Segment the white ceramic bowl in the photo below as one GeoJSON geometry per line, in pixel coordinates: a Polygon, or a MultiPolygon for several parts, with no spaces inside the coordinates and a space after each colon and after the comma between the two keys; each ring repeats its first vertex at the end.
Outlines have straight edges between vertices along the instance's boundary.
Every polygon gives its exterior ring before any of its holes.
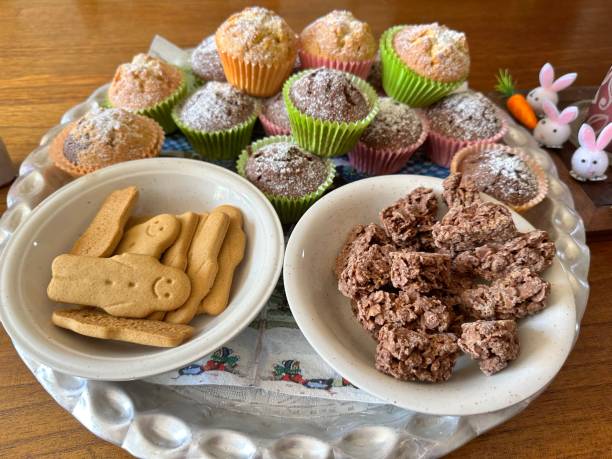
{"type": "Polygon", "coordinates": [[[173,158],[159,158],[127,162],[106,168],[78,179],[57,191],[39,205],[18,230],[4,251],[0,279],[0,319],[16,346],[36,361],[67,374],[102,380],[126,380],[146,377],[183,366],[216,349],[237,334],[254,319],[269,297],[278,279],[282,265],[284,242],[281,224],[271,204],[258,189],[238,175],[220,167],[199,161],[173,158]],[[242,209],[247,242],[245,257],[235,275],[229,307],[217,317],[200,316],[192,321],[195,331],[193,338],[179,347],[164,349],[85,337],[54,326],[51,322],[52,311],[60,306],[47,298],[46,289],[50,279],[50,267],[54,257],[68,250],[92,219],[104,198],[112,191],[130,185],[138,186],[141,194],[133,214],[178,213],[189,211],[208,211],[220,204],[232,204],[242,209]]]}
{"type": "MultiPolygon", "coordinates": [[[[379,211],[418,186],[432,187],[438,194],[442,191],[441,180],[425,176],[395,175],[377,177],[358,181],[335,190],[317,202],[300,220],[293,231],[286,250],[284,266],[284,285],[292,312],[300,328],[309,342],[330,366],[358,387],[386,401],[410,410],[437,415],[468,415],[496,411],[510,406],[535,394],[546,386],[558,372],[571,349],[576,326],[574,301],[566,274],[557,259],[543,277],[552,283],[552,290],[546,310],[519,322],[520,357],[500,373],[489,377],[480,372],[477,363],[464,356],[458,359],[452,378],[447,382],[436,384],[399,381],[374,369],[375,342],[353,317],[349,300],[339,293],[333,271],[334,261],[350,229],[355,225],[377,222],[379,211]]],[[[534,228],[518,214],[513,213],[514,222],[522,233],[534,228]]],[[[440,215],[446,210],[441,206],[440,215]]]]}

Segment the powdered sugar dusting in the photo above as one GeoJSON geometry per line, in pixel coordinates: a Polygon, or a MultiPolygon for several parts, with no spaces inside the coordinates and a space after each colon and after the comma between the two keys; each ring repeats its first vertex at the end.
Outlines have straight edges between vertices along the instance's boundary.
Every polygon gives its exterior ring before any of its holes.
{"type": "Polygon", "coordinates": [[[294,104],[301,112],[318,119],[346,122],[353,122],[363,119],[368,115],[370,108],[364,96],[357,87],[348,80],[344,73],[334,70],[321,68],[308,73],[293,83],[290,93],[291,99],[294,104]]]}
{"type": "Polygon", "coordinates": [[[538,180],[527,164],[518,156],[506,150],[503,146],[491,145],[484,150],[470,162],[472,166],[470,176],[480,190],[504,202],[516,205],[523,204],[536,196],[538,189],[538,180]]]}
{"type": "Polygon", "coordinates": [[[410,146],[418,140],[422,132],[422,128],[421,121],[416,111],[408,106],[398,102],[388,97],[381,97],[379,101],[380,110],[374,119],[367,128],[360,139],[360,141],[371,147],[380,148],[388,148],[392,147],[399,148],[410,146]]]}
{"type": "Polygon", "coordinates": [[[450,95],[428,108],[427,113],[433,131],[451,137],[462,140],[478,140],[492,137],[498,133],[502,126],[493,103],[482,94],[471,91],[466,91],[450,95]]]}
{"type": "Polygon", "coordinates": [[[189,97],[178,110],[180,120],[190,128],[198,130],[211,132],[231,128],[246,121],[252,115],[256,107],[254,99],[227,83],[219,82],[208,82],[189,97]]]}
{"type": "Polygon", "coordinates": [[[282,92],[268,99],[264,103],[264,114],[270,121],[279,126],[290,130],[290,124],[288,114],[284,100],[282,92]]]}
{"type": "Polygon", "coordinates": [[[195,74],[204,80],[221,81],[226,81],[226,79],[222,65],[217,50],[214,35],[211,35],[204,39],[193,52],[190,60],[192,69],[195,74]]]}
{"type": "Polygon", "coordinates": [[[245,172],[248,179],[263,191],[275,195],[293,197],[299,197],[315,191],[324,182],[327,175],[327,165],[322,159],[304,150],[290,142],[277,142],[264,146],[257,151],[252,152],[246,163],[245,172]]]}

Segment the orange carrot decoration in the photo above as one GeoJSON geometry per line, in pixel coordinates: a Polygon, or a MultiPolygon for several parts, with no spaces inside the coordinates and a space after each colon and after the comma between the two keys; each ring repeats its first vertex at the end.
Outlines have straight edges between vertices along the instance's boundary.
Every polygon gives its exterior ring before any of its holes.
{"type": "Polygon", "coordinates": [[[526,127],[530,129],[534,129],[538,121],[534,111],[527,101],[523,94],[517,93],[515,91],[515,85],[508,70],[501,70],[500,68],[497,78],[497,83],[495,89],[507,98],[506,103],[507,108],[514,118],[526,127]]]}

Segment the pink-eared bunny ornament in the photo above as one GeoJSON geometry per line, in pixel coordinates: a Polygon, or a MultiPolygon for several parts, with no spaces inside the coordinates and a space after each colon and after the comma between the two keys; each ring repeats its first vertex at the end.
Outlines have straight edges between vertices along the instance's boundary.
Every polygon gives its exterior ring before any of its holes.
{"type": "Polygon", "coordinates": [[[571,130],[570,123],[574,121],[578,115],[578,108],[574,106],[567,107],[560,113],[557,108],[552,102],[545,100],[543,103],[544,112],[546,116],[538,122],[534,130],[534,137],[540,145],[550,148],[561,148],[564,143],[568,140],[571,134],[571,130]]]}
{"type": "Polygon", "coordinates": [[[580,146],[573,154],[571,160],[572,169],[569,174],[574,178],[581,181],[601,181],[607,179],[606,171],[609,165],[609,159],[606,151],[603,151],[612,140],[612,122],[603,128],[597,138],[593,129],[590,125],[585,123],[581,127],[579,131],[578,138],[580,146]]]}
{"type": "Polygon", "coordinates": [[[527,100],[529,104],[538,115],[542,116],[544,112],[543,105],[545,99],[556,105],[558,104],[558,92],[570,86],[577,79],[577,73],[568,73],[555,80],[554,68],[550,63],[546,63],[541,69],[539,75],[540,86],[530,91],[527,96],[527,100]]]}

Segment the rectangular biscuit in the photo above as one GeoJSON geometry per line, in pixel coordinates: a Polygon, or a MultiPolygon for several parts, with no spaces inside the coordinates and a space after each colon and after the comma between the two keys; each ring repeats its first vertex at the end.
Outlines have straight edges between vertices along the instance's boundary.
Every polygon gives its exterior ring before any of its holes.
{"type": "Polygon", "coordinates": [[[75,243],[69,253],[75,255],[80,255],[94,257],[106,257],[111,256],[122,238],[125,226],[133,208],[136,203],[139,193],[136,187],[132,186],[123,189],[117,190],[108,195],[92,221],[88,227],[75,243]]]}
{"type": "Polygon", "coordinates": [[[194,329],[190,325],[170,324],[165,322],[142,319],[135,319],[115,317],[95,308],[57,310],[53,312],[52,321],[56,326],[70,330],[82,335],[103,339],[109,339],[159,347],[174,347],[181,344],[192,336],[194,329]]]}

